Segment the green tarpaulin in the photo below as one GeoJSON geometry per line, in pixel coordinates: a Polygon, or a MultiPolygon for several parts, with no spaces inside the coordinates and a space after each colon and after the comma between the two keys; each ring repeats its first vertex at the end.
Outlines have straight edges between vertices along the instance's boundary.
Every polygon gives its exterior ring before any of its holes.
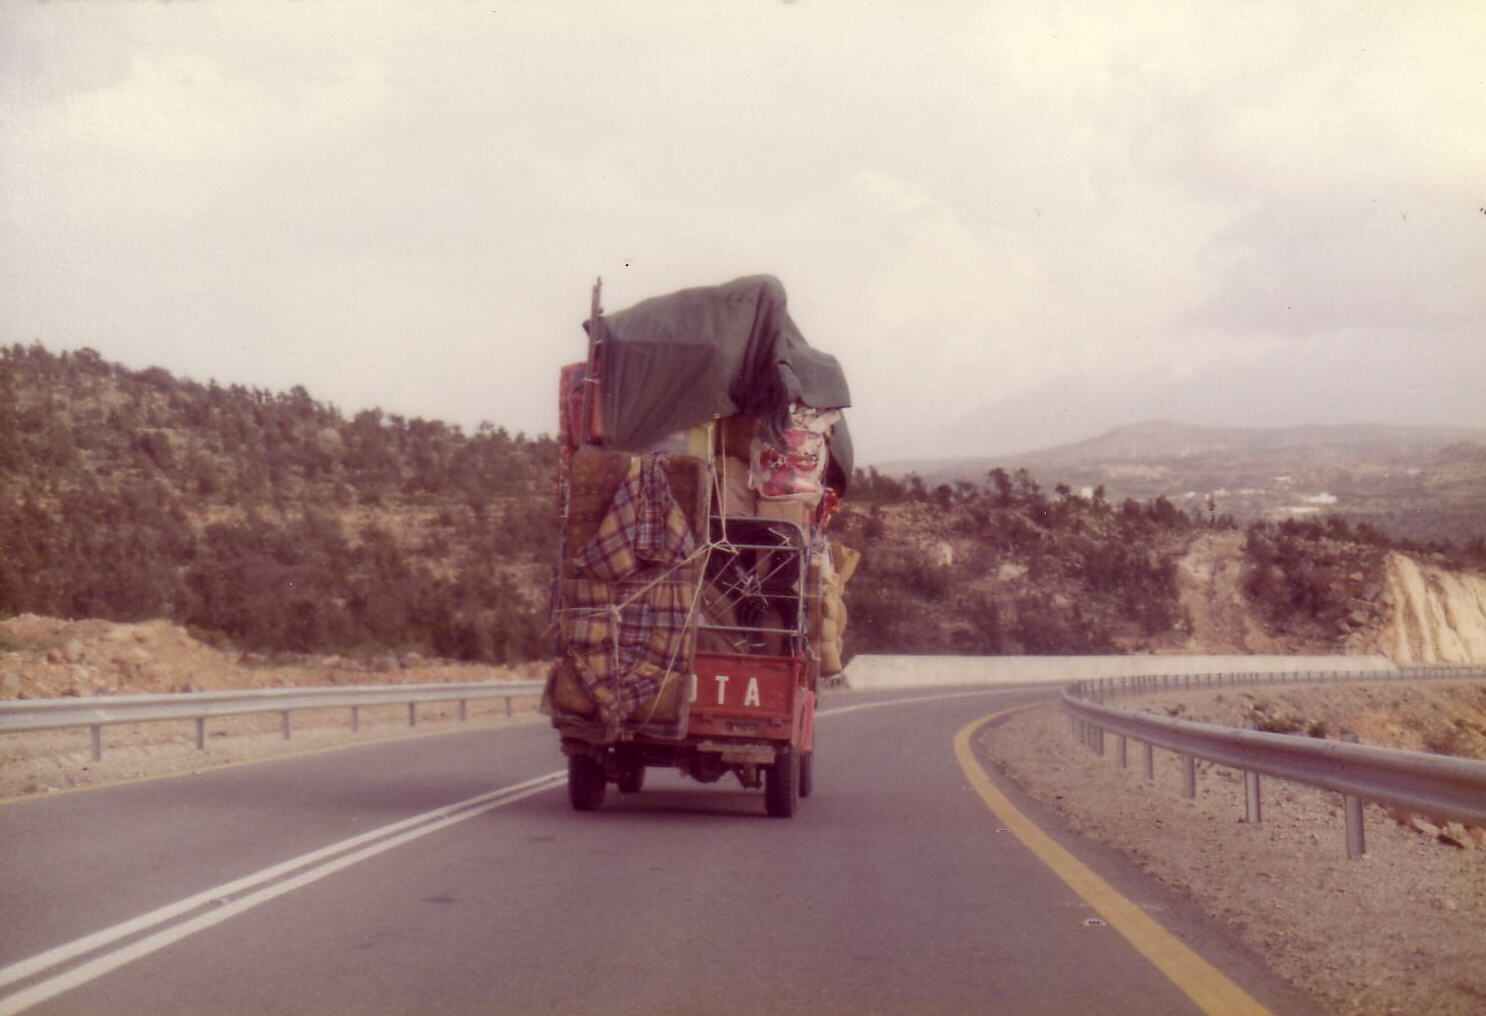
{"type": "MultiPolygon", "coordinates": [[[[717,286],[693,288],[650,299],[598,319],[599,369],[603,394],[603,423],[606,446],[636,451],[676,432],[715,418],[741,413],[759,418],[767,434],[777,436],[786,424],[792,403],[823,410],[848,407],[851,395],[837,359],[809,346],[787,313],[784,287],[772,276],[750,276],[717,286]]],[[[851,476],[851,447],[843,419],[831,441],[832,464],[840,482],[851,476]]]]}

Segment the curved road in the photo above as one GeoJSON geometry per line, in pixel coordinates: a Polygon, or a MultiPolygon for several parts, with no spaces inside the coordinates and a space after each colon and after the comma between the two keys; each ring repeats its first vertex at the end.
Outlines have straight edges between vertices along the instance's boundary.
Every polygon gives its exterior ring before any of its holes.
{"type": "Polygon", "coordinates": [[[1116,858],[1059,832],[1047,815],[982,773],[960,737],[977,718],[1053,696],[1047,687],[971,691],[827,694],[817,730],[816,790],[791,821],[765,818],[761,793],[742,791],[730,777],[709,787],[654,769],[638,796],[610,790],[602,811],[583,815],[569,810],[555,733],[541,724],[438,735],[0,805],[0,1014],[421,1013],[1093,1013],[1310,1012],[1216,928],[1116,858]]]}

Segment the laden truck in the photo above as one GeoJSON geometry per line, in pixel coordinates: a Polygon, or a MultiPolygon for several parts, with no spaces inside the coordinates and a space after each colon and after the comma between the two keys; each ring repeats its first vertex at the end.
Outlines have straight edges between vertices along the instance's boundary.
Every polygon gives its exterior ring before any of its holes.
{"type": "Polygon", "coordinates": [[[588,357],[561,373],[560,551],[551,599],[560,656],[549,675],[543,702],[568,761],[570,803],[580,812],[598,809],[611,782],[623,793],[639,793],[648,767],[669,767],[709,784],[732,772],[747,790],[763,789],[767,814],[788,818],[813,788],[814,716],[820,682],[840,672],[845,612],[840,590],[855,564],[856,553],[827,539],[828,522],[840,506],[852,468],[850,437],[841,413],[851,400],[839,363],[807,343],[787,313],[784,289],[772,276],[757,276],[653,298],[605,316],[596,283],[587,325],[588,357]]]}

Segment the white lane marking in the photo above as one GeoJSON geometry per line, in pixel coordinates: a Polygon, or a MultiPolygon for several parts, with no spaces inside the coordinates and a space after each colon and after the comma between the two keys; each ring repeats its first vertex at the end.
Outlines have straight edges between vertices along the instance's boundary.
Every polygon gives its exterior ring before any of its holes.
{"type": "Polygon", "coordinates": [[[103,947],[220,899],[238,894],[312,864],[370,842],[538,784],[555,780],[565,774],[559,771],[506,787],[391,824],[302,855],[222,885],[209,889],[127,921],[49,950],[0,969],[0,987],[25,979],[60,963],[103,947]]]}
{"type": "MultiPolygon", "coordinates": [[[[11,1016],[256,906],[402,844],[562,784],[567,777],[564,769],[419,815],[313,851],[179,901],[0,969],[0,987],[25,979],[210,904],[280,879],[299,869],[337,855],[345,855],[144,938],[25,989],[0,998],[0,1016],[11,1016]],[[345,853],[371,841],[382,841],[351,854],[345,853]]],[[[992,688],[926,695],[836,707],[819,711],[817,717],[938,700],[979,696],[1012,690],[1007,688],[992,688]]]]}
{"type": "Polygon", "coordinates": [[[978,689],[971,691],[933,694],[844,706],[820,710],[816,714],[817,718],[830,715],[836,715],[864,710],[939,700],[969,697],[1019,690],[1028,690],[1025,688],[998,687],[978,689]]]}
{"type": "Polygon", "coordinates": [[[269,883],[273,884],[80,965],[72,969],[0,999],[0,1016],[11,1016],[279,896],[406,843],[563,784],[567,775],[564,769],[394,823],[287,861],[34,956],[0,970],[1,983],[13,983],[223,898],[269,883]],[[335,858],[280,882],[282,876],[328,858],[335,858]],[[372,841],[377,841],[350,854],[345,852],[372,841]]]}

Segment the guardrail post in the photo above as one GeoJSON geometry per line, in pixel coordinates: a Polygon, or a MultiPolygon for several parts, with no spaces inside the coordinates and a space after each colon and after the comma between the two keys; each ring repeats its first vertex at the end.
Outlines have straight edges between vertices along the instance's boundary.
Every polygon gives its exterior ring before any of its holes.
{"type": "Polygon", "coordinates": [[[351,708],[351,724],[353,733],[359,733],[359,729],[360,725],[359,720],[359,706],[353,705],[351,708]]]}
{"type": "MultiPolygon", "coordinates": [[[[1360,859],[1366,852],[1365,836],[1362,801],[1354,795],[1344,795],[1344,807],[1346,831],[1346,846],[1349,859],[1360,859]]],[[[1359,743],[1358,735],[1352,732],[1344,732],[1340,739],[1346,743],[1359,743]]]]}
{"type": "Polygon", "coordinates": [[[510,696],[504,698],[505,708],[505,714],[507,718],[512,717],[513,713],[512,700],[510,696]]]}
{"type": "Polygon", "coordinates": [[[461,699],[459,702],[459,718],[460,722],[465,722],[467,719],[467,700],[461,699]]]}
{"type": "Polygon", "coordinates": [[[205,750],[205,717],[199,717],[195,719],[196,729],[196,746],[198,750],[205,750]]]}
{"type": "Polygon", "coordinates": [[[415,726],[416,722],[416,703],[412,702],[408,702],[408,725],[411,727],[415,726]]]}
{"type": "Polygon", "coordinates": [[[99,762],[102,758],[103,747],[102,740],[102,729],[101,725],[94,725],[91,727],[92,743],[92,757],[94,762],[99,762]]]}
{"type": "Polygon", "coordinates": [[[1127,743],[1128,739],[1126,735],[1121,734],[1118,736],[1117,749],[1117,756],[1118,764],[1122,769],[1127,768],[1128,762],[1128,750],[1127,743]]]}
{"type": "Polygon", "coordinates": [[[1101,757],[1105,755],[1104,744],[1104,736],[1105,732],[1103,727],[1096,727],[1094,731],[1094,751],[1101,757]]]}
{"type": "Polygon", "coordinates": [[[1195,757],[1190,755],[1182,755],[1183,773],[1183,793],[1185,797],[1191,799],[1196,797],[1196,784],[1195,757]]]}
{"type": "Polygon", "coordinates": [[[1147,782],[1154,782],[1154,749],[1152,744],[1146,742],[1143,743],[1144,751],[1144,777],[1147,782]]]}
{"type": "Polygon", "coordinates": [[[282,737],[287,740],[291,738],[291,726],[290,711],[284,710],[281,715],[282,737]]]}
{"type": "MultiPolygon", "coordinates": [[[[1260,774],[1254,771],[1244,771],[1245,791],[1245,822],[1253,824],[1261,823],[1261,803],[1260,774]]],[[[1257,725],[1252,719],[1245,723],[1245,728],[1251,730],[1257,729],[1257,725]]]]}

